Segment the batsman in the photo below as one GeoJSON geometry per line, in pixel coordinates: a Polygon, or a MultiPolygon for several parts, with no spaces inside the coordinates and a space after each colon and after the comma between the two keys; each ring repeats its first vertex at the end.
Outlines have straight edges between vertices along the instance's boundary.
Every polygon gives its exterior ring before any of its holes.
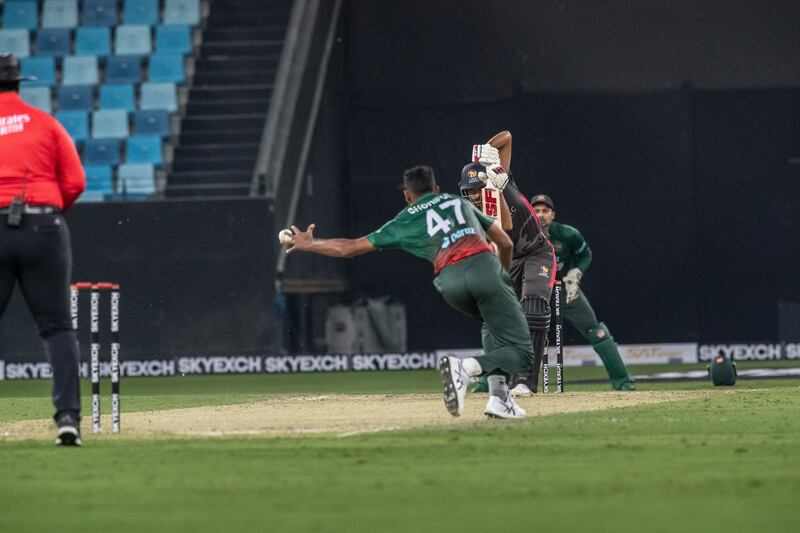
{"type": "MultiPolygon", "coordinates": [[[[461,194],[467,198],[479,209],[489,213],[494,194],[499,198],[498,214],[502,226],[514,244],[512,265],[510,271],[515,294],[520,303],[526,320],[534,352],[532,368],[540,367],[546,344],[551,315],[550,298],[555,279],[556,264],[553,249],[533,208],[507,171],[510,167],[512,151],[512,134],[505,130],[492,137],[487,144],[473,146],[473,163],[464,167],[460,184],[461,194]]],[[[537,373],[529,368],[511,378],[512,394],[519,396],[531,396],[537,389],[537,373]]],[[[484,349],[490,350],[493,340],[484,325],[482,339],[484,349]]],[[[473,390],[477,392],[485,392],[487,385],[479,381],[473,390]]]]}
{"type": "MultiPolygon", "coordinates": [[[[616,344],[608,328],[603,322],[599,322],[590,303],[580,287],[580,283],[592,260],[592,253],[586,241],[578,229],[555,221],[554,203],[550,197],[542,193],[533,197],[530,202],[547,232],[556,254],[557,264],[557,277],[561,280],[566,292],[565,304],[562,308],[563,317],[574,326],[591,345],[602,361],[610,379],[613,389],[626,391],[635,389],[634,381],[629,374],[621,358],[616,344]]],[[[538,367],[534,371],[538,375],[538,367]]]]}

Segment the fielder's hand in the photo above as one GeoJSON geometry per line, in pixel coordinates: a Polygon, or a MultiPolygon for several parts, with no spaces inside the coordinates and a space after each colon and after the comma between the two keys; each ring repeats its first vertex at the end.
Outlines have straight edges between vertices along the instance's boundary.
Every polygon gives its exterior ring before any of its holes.
{"type": "Polygon", "coordinates": [[[472,162],[482,163],[484,166],[495,165],[500,165],[500,158],[499,151],[494,147],[489,144],[484,144],[482,145],[474,145],[472,152],[472,162]]]}
{"type": "Polygon", "coordinates": [[[567,304],[577,299],[578,295],[579,284],[583,274],[578,268],[573,268],[567,272],[567,273],[562,279],[566,293],[566,302],[567,304]]]}
{"type": "Polygon", "coordinates": [[[287,254],[308,249],[313,241],[313,232],[316,224],[310,224],[305,232],[302,231],[297,227],[292,224],[291,229],[293,232],[293,236],[290,247],[286,250],[287,254]]]}
{"type": "Polygon", "coordinates": [[[509,180],[509,176],[503,167],[498,164],[487,167],[487,173],[488,181],[497,189],[502,192],[506,186],[509,180]]]}

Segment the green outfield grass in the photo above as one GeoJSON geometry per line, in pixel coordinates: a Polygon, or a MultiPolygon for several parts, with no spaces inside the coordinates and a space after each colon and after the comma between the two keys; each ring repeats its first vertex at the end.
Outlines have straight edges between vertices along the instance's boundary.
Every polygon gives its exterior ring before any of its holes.
{"type": "MultiPolygon", "coordinates": [[[[183,531],[405,531],[614,531],[796,531],[800,515],[800,380],[739,381],[733,394],[715,394],[699,399],[594,412],[564,414],[450,430],[413,430],[339,437],[116,439],[89,440],[81,449],[58,449],[49,441],[0,441],[0,531],[133,531],[149,533],[183,531]]],[[[128,379],[122,383],[125,411],[249,402],[274,394],[369,393],[419,393],[440,391],[434,372],[382,373],[274,376],[260,375],[128,379]]],[[[0,422],[50,416],[48,381],[0,382],[0,422]]],[[[570,385],[569,381],[602,376],[602,369],[567,368],[569,390],[606,390],[606,385],[570,385]]],[[[641,390],[714,389],[708,382],[641,384],[641,390]]],[[[676,368],[633,367],[634,374],[693,368],[687,365],[676,368]]]]}

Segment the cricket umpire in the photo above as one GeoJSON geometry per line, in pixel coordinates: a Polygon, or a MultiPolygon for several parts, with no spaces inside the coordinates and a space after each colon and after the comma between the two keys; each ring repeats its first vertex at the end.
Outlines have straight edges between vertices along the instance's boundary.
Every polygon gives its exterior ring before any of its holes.
{"type": "Polygon", "coordinates": [[[0,316],[4,312],[17,280],[26,302],[35,320],[53,371],[52,399],[56,410],[54,419],[58,428],[56,441],[57,445],[80,445],[79,349],[76,336],[72,329],[69,308],[69,290],[72,262],[69,230],[62,215],[76,200],[85,188],[85,176],[75,145],[63,127],[49,114],[24,103],[19,96],[20,82],[26,79],[21,76],[18,59],[10,54],[2,54],[0,58],[0,188],[0,316]]]}
{"type": "Polygon", "coordinates": [[[602,361],[611,381],[612,387],[616,390],[635,390],[635,384],[621,358],[616,344],[608,328],[603,322],[599,322],[591,305],[579,285],[592,260],[592,252],[579,230],[569,225],[556,222],[554,204],[550,197],[542,193],[531,198],[531,203],[543,225],[554,248],[557,260],[557,277],[562,281],[566,293],[565,304],[562,308],[563,317],[574,326],[591,345],[602,361]]]}
{"type": "MultiPolygon", "coordinates": [[[[500,210],[502,225],[514,244],[512,265],[510,271],[513,287],[522,307],[528,326],[534,352],[532,368],[514,376],[511,385],[515,395],[528,396],[537,391],[539,369],[546,344],[551,315],[550,298],[555,279],[555,256],[534,209],[509,175],[512,152],[512,134],[504,130],[492,137],[486,144],[473,146],[473,163],[464,167],[460,184],[461,193],[475,204],[481,202],[480,190],[489,180],[500,192],[500,210]],[[471,179],[471,175],[477,175],[482,179],[471,179]]],[[[485,326],[482,331],[484,347],[491,346],[491,339],[485,326]]],[[[484,384],[478,383],[474,390],[478,392],[484,390],[484,384]]]]}

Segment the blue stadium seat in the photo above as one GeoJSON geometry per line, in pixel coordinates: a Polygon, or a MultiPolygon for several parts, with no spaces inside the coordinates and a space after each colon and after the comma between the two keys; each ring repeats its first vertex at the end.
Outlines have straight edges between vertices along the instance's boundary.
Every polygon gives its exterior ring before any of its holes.
{"type": "Polygon", "coordinates": [[[30,56],[30,38],[28,29],[4,29],[0,31],[0,53],[11,53],[20,58],[24,58],[30,56]]]}
{"type": "Polygon", "coordinates": [[[185,82],[184,63],[184,59],[182,55],[166,55],[156,54],[149,57],[149,82],[169,82],[179,84],[185,82]]]}
{"type": "Polygon", "coordinates": [[[59,111],[91,111],[94,107],[92,87],[87,85],[77,85],[73,86],[63,86],[59,87],[58,97],[59,111]]]}
{"type": "Polygon", "coordinates": [[[116,26],[118,21],[117,10],[117,0],[83,0],[82,7],[82,16],[83,24],[89,26],[116,26]]]}
{"type": "Polygon", "coordinates": [[[116,28],[115,33],[115,53],[118,55],[149,55],[152,51],[152,40],[150,27],[142,25],[121,25],[116,28]]]}
{"type": "Polygon", "coordinates": [[[124,84],[131,83],[138,83],[142,81],[141,64],[141,58],[137,56],[110,56],[107,61],[105,73],[105,81],[108,83],[124,84]]]}
{"type": "Polygon", "coordinates": [[[144,110],[153,109],[163,109],[173,112],[177,110],[177,105],[176,86],[172,83],[143,83],[141,87],[140,109],[144,110]]]}
{"type": "Polygon", "coordinates": [[[156,52],[159,54],[186,54],[191,53],[192,49],[190,26],[186,25],[162,25],[156,27],[156,52]]]}
{"type": "Polygon", "coordinates": [[[56,113],[55,117],[64,127],[75,142],[81,142],[89,138],[88,115],[87,111],[60,111],[56,113]]]}
{"type": "Polygon", "coordinates": [[[200,22],[200,0],[166,0],[164,8],[163,18],[164,24],[179,24],[198,25],[200,22]]]}
{"type": "Polygon", "coordinates": [[[20,95],[23,101],[48,113],[52,113],[51,91],[49,87],[28,87],[23,85],[20,89],[20,95]]]}
{"type": "Polygon", "coordinates": [[[98,191],[108,195],[114,193],[113,182],[113,171],[111,166],[105,165],[85,165],[84,169],[86,176],[86,191],[98,191]]]}
{"type": "Polygon", "coordinates": [[[65,56],[71,53],[71,33],[69,29],[57,28],[43,28],[38,30],[36,38],[36,55],[54,56],[59,57],[65,56]]]}
{"type": "Polygon", "coordinates": [[[78,11],[77,0],[45,0],[43,6],[42,23],[42,27],[47,28],[73,28],[78,26],[78,11]]]}
{"type": "Polygon", "coordinates": [[[122,139],[128,137],[129,133],[128,112],[122,109],[114,109],[110,110],[99,110],[92,113],[92,138],[97,139],[122,139]]]}
{"type": "Polygon", "coordinates": [[[137,25],[148,25],[153,26],[158,24],[159,20],[159,11],[158,0],[125,0],[123,15],[124,24],[137,25]]]}
{"type": "Polygon", "coordinates": [[[80,203],[99,202],[105,201],[106,195],[103,191],[89,190],[85,190],[76,201],[80,203]]]}
{"type": "Polygon", "coordinates": [[[29,86],[52,86],[56,84],[56,77],[55,62],[54,58],[46,56],[32,57],[21,59],[21,71],[24,76],[32,76],[38,78],[34,81],[27,81],[22,84],[29,86]]]}
{"type": "Polygon", "coordinates": [[[118,172],[119,190],[127,194],[151,194],[155,192],[155,174],[154,165],[145,163],[141,164],[126,163],[119,166],[118,172]]]}
{"type": "Polygon", "coordinates": [[[38,27],[38,5],[36,1],[24,0],[13,0],[6,3],[3,10],[3,28],[10,28],[34,29],[38,27]]]}
{"type": "Polygon", "coordinates": [[[96,56],[68,56],[64,58],[62,76],[62,85],[94,85],[99,83],[98,61],[96,56]]]}
{"type": "Polygon", "coordinates": [[[171,136],[170,117],[169,111],[164,110],[142,110],[134,113],[134,124],[133,135],[157,135],[161,137],[167,137],[171,136]]]}
{"type": "Polygon", "coordinates": [[[135,97],[133,84],[105,84],[100,86],[99,103],[100,109],[122,109],[128,112],[133,112],[135,109],[135,97]]]}
{"type": "Polygon", "coordinates": [[[86,165],[118,165],[120,162],[120,142],[115,139],[88,139],[84,142],[83,151],[83,163],[86,165]]]}
{"type": "Polygon", "coordinates": [[[81,27],[76,30],[75,49],[75,55],[84,55],[107,56],[111,55],[111,46],[110,29],[106,27],[81,27]]]}
{"type": "Polygon", "coordinates": [[[141,136],[132,136],[127,139],[126,152],[126,163],[148,163],[159,166],[162,162],[162,146],[161,137],[154,135],[145,135],[141,136]]]}

